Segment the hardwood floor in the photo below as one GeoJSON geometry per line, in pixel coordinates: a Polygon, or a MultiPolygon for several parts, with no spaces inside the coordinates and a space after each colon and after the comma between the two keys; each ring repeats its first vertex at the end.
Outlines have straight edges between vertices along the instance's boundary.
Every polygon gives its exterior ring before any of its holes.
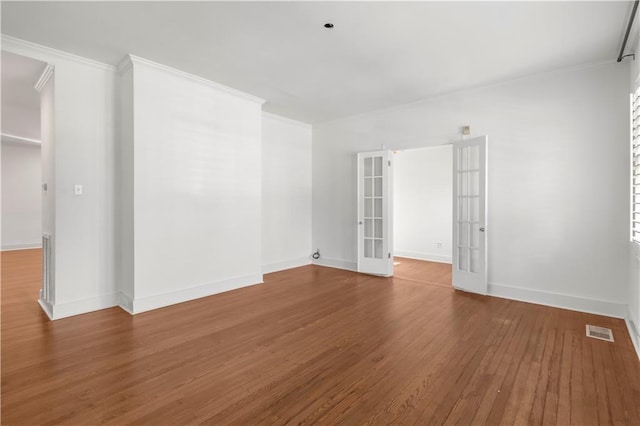
{"type": "Polygon", "coordinates": [[[433,285],[437,285],[452,289],[452,275],[451,264],[412,259],[394,256],[394,278],[433,285]]]}
{"type": "Polygon", "coordinates": [[[2,253],[2,425],[64,424],[281,424],[285,423],[354,424],[556,424],[561,425],[640,424],[640,364],[621,320],[458,292],[448,288],[395,278],[378,278],[335,269],[309,266],[267,275],[263,284],[133,316],[115,308],[50,322],[36,303],[39,284],[40,250],[2,253]],[[585,322],[612,328],[616,340],[613,344],[585,337],[585,322]]]}

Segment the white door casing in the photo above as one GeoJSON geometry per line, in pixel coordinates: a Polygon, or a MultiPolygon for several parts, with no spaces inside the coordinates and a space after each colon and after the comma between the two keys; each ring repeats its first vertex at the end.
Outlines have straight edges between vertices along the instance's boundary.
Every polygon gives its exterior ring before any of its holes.
{"type": "Polygon", "coordinates": [[[487,152],[488,136],[483,136],[453,143],[453,251],[452,280],[454,288],[474,293],[487,294],[487,240],[486,236],[487,210],[487,190],[486,186],[487,164],[487,152]]]}
{"type": "Polygon", "coordinates": [[[392,168],[390,151],[376,151],[372,152],[357,153],[358,189],[358,230],[357,234],[358,242],[358,272],[384,276],[393,276],[393,249],[392,236],[393,214],[392,189],[392,168]]]}

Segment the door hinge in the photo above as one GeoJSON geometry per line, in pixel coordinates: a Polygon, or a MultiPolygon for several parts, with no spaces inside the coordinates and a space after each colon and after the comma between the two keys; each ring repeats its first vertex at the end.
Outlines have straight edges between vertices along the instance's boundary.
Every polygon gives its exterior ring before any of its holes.
{"type": "Polygon", "coordinates": [[[391,162],[392,161],[388,160],[388,166],[391,166],[391,162]]]}
{"type": "Polygon", "coordinates": [[[389,252],[388,254],[388,258],[391,258],[391,254],[389,252]]]}

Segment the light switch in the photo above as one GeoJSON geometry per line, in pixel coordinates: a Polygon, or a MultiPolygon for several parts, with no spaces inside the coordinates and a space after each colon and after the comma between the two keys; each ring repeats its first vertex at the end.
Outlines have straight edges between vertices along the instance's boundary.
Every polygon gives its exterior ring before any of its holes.
{"type": "Polygon", "coordinates": [[[74,185],[74,195],[79,196],[83,195],[83,185],[79,184],[75,184],[77,185],[74,185]]]}

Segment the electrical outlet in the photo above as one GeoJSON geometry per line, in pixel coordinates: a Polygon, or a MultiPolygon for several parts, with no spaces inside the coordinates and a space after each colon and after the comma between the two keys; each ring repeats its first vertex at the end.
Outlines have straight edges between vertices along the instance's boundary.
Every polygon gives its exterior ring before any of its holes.
{"type": "Polygon", "coordinates": [[[443,247],[443,243],[441,242],[437,242],[436,245],[437,248],[441,248],[443,247]]]}

